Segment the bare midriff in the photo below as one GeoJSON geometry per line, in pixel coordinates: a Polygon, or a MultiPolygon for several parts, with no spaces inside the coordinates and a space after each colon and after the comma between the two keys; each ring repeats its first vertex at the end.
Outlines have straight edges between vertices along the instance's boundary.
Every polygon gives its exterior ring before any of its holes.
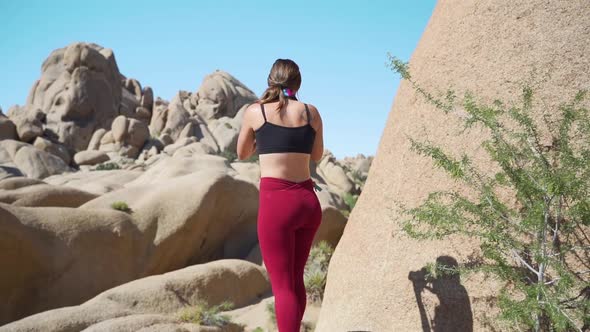
{"type": "Polygon", "coordinates": [[[283,152],[279,153],[271,153],[259,155],[259,160],[261,172],[261,177],[274,177],[284,179],[295,182],[301,182],[310,178],[310,155],[306,153],[290,152],[283,152]]]}

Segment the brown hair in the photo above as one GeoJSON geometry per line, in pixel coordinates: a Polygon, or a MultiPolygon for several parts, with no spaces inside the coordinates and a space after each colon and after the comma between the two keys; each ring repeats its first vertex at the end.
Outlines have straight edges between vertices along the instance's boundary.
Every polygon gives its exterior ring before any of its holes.
{"type": "Polygon", "coordinates": [[[274,63],[267,78],[268,88],[263,93],[261,97],[257,102],[262,104],[279,100],[277,110],[280,110],[287,102],[288,97],[284,95],[283,90],[284,88],[288,88],[296,92],[299,90],[301,83],[301,76],[298,65],[293,61],[289,59],[277,59],[274,63]]]}

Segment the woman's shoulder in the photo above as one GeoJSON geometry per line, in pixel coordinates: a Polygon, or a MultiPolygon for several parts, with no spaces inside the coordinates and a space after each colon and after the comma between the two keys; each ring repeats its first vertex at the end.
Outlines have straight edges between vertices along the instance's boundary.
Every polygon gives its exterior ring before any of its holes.
{"type": "Polygon", "coordinates": [[[307,105],[309,110],[312,115],[312,117],[316,117],[317,114],[319,117],[319,112],[316,106],[310,103],[303,103],[307,105]]]}
{"type": "Polygon", "coordinates": [[[258,101],[254,101],[247,106],[245,111],[248,112],[253,112],[255,110],[259,110],[261,106],[261,105],[260,101],[256,100],[258,101]]]}
{"type": "Polygon", "coordinates": [[[316,106],[311,103],[302,101],[298,101],[302,104],[300,105],[307,105],[310,111],[314,111],[317,112],[317,110],[316,106]]]}

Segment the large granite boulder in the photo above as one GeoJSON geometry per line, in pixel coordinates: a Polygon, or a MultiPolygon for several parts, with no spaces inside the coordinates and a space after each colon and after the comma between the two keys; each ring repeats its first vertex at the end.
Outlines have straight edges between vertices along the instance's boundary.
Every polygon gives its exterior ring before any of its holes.
{"type": "Polygon", "coordinates": [[[79,304],[105,290],[132,280],[222,258],[245,258],[257,242],[256,225],[258,190],[252,183],[232,178],[228,168],[206,166],[204,162],[168,159],[169,166],[177,162],[176,171],[169,167],[170,171],[157,177],[138,178],[124,187],[91,200],[77,208],[53,207],[21,207],[0,203],[0,234],[8,234],[0,239],[0,267],[1,273],[0,298],[8,300],[0,302],[0,323],[4,323],[48,309],[79,304]],[[130,210],[115,211],[110,205],[119,201],[125,202],[130,210]],[[189,169],[182,170],[181,163],[189,169]]]}
{"type": "Polygon", "coordinates": [[[196,105],[196,112],[206,120],[227,116],[233,118],[236,114],[245,104],[249,104],[258,99],[257,96],[241,82],[225,71],[218,70],[206,76],[203,80],[201,85],[196,93],[192,96],[191,101],[193,105],[196,105]]]}
{"type": "MultiPolygon", "coordinates": [[[[41,69],[41,76],[33,85],[24,106],[13,106],[8,113],[8,117],[14,122],[20,141],[31,142],[37,137],[42,136],[65,146],[70,156],[79,151],[86,150],[95,131],[101,128],[109,129],[114,118],[122,114],[148,125],[150,120],[153,107],[153,92],[150,87],[142,88],[137,80],[126,78],[120,73],[112,50],[93,43],[76,42],[53,51],[44,62],[41,69]]],[[[3,128],[1,132],[8,131],[3,128]]]]}
{"type": "Polygon", "coordinates": [[[9,139],[14,140],[18,139],[17,131],[16,130],[16,126],[12,120],[8,118],[5,114],[4,115],[1,108],[0,111],[0,140],[9,139]]]}
{"type": "Polygon", "coordinates": [[[121,76],[115,60],[114,54],[111,50],[92,43],[74,43],[65,47],[54,50],[43,63],[40,80],[35,81],[24,107],[26,114],[40,109],[45,115],[45,135],[56,138],[60,142],[66,145],[72,152],[86,149],[92,134],[96,128],[108,128],[114,118],[118,115],[122,92],[121,83],[121,76]]]}
{"type": "Polygon", "coordinates": [[[233,259],[223,259],[207,263],[194,265],[166,273],[142,278],[123,284],[103,292],[82,304],[42,312],[0,327],[0,331],[12,332],[29,331],[63,332],[78,331],[96,332],[103,331],[146,331],[141,328],[158,327],[152,331],[216,331],[220,332],[243,331],[238,325],[232,324],[222,329],[198,329],[199,324],[183,323],[178,319],[179,312],[203,299],[210,306],[220,304],[224,301],[230,301],[237,308],[257,302],[263,297],[268,296],[271,291],[268,275],[264,269],[258,265],[243,260],[233,259]]]}
{"type": "MultiPolygon", "coordinates": [[[[405,81],[399,87],[364,188],[351,214],[342,237],[331,259],[321,312],[316,328],[317,332],[362,330],[367,331],[424,331],[422,314],[435,322],[434,331],[493,331],[485,322],[497,311],[494,300],[500,285],[494,278],[484,279],[478,274],[441,281],[437,286],[436,293],[415,291],[410,274],[437,260],[451,264],[470,262],[470,256],[479,257],[479,247],[476,241],[462,237],[452,237],[442,241],[420,241],[409,238],[401,228],[395,206],[396,200],[410,207],[420,204],[430,191],[453,189],[466,192],[467,188],[460,187],[442,171],[435,168],[431,160],[412,151],[406,134],[418,140],[429,139],[456,156],[465,153],[473,157],[474,165],[485,172],[490,172],[493,165],[480,145],[486,134],[475,130],[460,136],[461,118],[436,110],[405,81]]],[[[557,112],[559,103],[570,101],[578,90],[590,88],[590,7],[587,0],[556,1],[528,0],[447,0],[438,3],[420,41],[409,62],[412,77],[428,92],[443,93],[450,87],[459,95],[469,90],[487,103],[499,98],[506,102],[516,101],[521,92],[521,83],[533,81],[535,90],[535,111],[557,112]]]]}
{"type": "Polygon", "coordinates": [[[50,153],[40,150],[29,144],[14,140],[7,139],[0,141],[0,165],[18,170],[15,175],[19,173],[28,177],[36,179],[42,179],[51,175],[74,171],[60,158],[50,153]]]}

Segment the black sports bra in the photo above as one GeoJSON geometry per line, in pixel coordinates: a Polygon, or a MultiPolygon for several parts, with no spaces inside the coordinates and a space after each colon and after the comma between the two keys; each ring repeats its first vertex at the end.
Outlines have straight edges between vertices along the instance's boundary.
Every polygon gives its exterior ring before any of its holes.
{"type": "Polygon", "coordinates": [[[311,126],[308,105],[304,104],[308,119],[308,123],[304,126],[292,127],[281,126],[267,121],[263,104],[261,104],[261,110],[265,121],[262,126],[255,130],[256,146],[259,154],[287,152],[297,152],[311,154],[315,138],[316,133],[315,129],[311,126]]]}

